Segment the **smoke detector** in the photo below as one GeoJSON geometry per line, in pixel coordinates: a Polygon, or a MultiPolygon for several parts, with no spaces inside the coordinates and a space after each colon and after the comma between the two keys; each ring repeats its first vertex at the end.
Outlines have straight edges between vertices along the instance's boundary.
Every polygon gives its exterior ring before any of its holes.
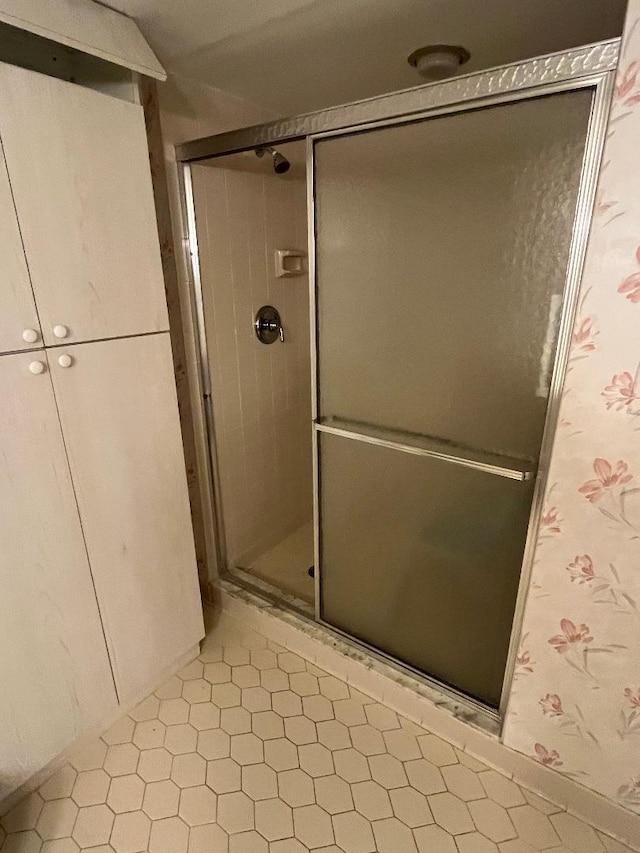
{"type": "Polygon", "coordinates": [[[420,48],[411,53],[407,60],[410,65],[415,68],[420,76],[428,82],[432,82],[444,79],[456,74],[460,66],[466,63],[470,58],[470,54],[464,47],[457,45],[435,44],[420,48]]]}

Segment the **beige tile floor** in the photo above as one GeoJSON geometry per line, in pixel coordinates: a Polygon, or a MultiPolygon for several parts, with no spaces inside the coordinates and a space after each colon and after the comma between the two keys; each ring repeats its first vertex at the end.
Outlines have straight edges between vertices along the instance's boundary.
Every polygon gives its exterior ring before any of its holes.
{"type": "Polygon", "coordinates": [[[100,738],[77,753],[43,785],[2,817],[1,853],[267,853],[533,853],[542,850],[557,853],[622,853],[626,848],[505,777],[297,656],[223,615],[204,641],[201,656],[164,684],[100,738]]]}
{"type": "Polygon", "coordinates": [[[310,521],[284,539],[269,551],[252,561],[247,570],[277,587],[311,604],[314,600],[314,580],[308,575],[308,570],[314,561],[314,536],[313,525],[310,521]]]}

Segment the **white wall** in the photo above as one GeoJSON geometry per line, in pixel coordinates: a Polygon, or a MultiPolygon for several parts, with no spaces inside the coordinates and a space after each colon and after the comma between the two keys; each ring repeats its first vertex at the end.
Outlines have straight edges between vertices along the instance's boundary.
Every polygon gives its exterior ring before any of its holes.
{"type": "Polygon", "coordinates": [[[275,249],[307,250],[305,180],[195,165],[193,175],[200,264],[205,311],[223,518],[229,564],[245,565],[312,518],[311,400],[308,277],[277,278],[275,274],[275,249]],[[271,303],[281,312],[286,341],[264,346],[255,336],[253,322],[258,307],[271,303]]]}

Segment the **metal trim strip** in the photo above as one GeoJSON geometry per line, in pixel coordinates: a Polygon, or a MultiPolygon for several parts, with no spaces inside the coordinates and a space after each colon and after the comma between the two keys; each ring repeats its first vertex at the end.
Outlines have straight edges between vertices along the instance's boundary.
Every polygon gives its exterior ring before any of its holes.
{"type": "Polygon", "coordinates": [[[321,544],[320,539],[320,486],[319,445],[317,433],[313,426],[318,418],[318,364],[317,351],[318,331],[316,319],[317,314],[316,285],[316,258],[315,211],[315,180],[313,142],[309,137],[306,144],[307,213],[309,307],[310,339],[312,444],[313,510],[314,534],[314,574],[315,614],[317,622],[321,620],[320,587],[321,544]]]}
{"type": "Polygon", "coordinates": [[[178,176],[184,223],[186,234],[183,245],[192,301],[192,308],[195,320],[194,327],[196,339],[198,378],[203,418],[206,429],[206,451],[205,456],[207,467],[206,475],[211,486],[215,553],[218,566],[226,566],[227,554],[224,527],[222,520],[222,496],[220,491],[214,422],[212,406],[211,377],[209,362],[198,246],[193,178],[190,164],[186,163],[178,166],[178,176]]]}
{"type": "Polygon", "coordinates": [[[570,80],[616,69],[621,39],[617,38],[465,75],[441,82],[423,85],[299,116],[283,118],[272,122],[239,129],[194,140],[176,146],[176,158],[180,161],[195,161],[249,149],[262,145],[295,140],[312,135],[402,116],[407,116],[445,106],[459,104],[570,80]]]}
{"type": "Polygon", "coordinates": [[[527,598],[530,586],[539,526],[542,513],[554,440],[562,399],[562,391],[569,359],[571,340],[577,309],[579,293],[596,197],[596,192],[615,82],[615,68],[599,76],[596,83],[593,104],[586,139],[582,170],[576,207],[555,357],[538,465],[538,475],[534,490],[531,512],[523,559],[499,708],[500,714],[504,720],[514,679],[518,649],[521,637],[527,598]]]}

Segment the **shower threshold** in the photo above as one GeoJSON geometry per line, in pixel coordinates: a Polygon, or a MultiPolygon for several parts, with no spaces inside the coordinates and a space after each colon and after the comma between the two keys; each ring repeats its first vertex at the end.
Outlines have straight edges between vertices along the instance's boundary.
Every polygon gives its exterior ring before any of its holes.
{"type": "MultiPolygon", "coordinates": [[[[242,569],[232,567],[216,583],[222,593],[251,605],[255,608],[294,627],[304,636],[320,642],[334,651],[338,651],[345,660],[345,672],[336,674],[348,681],[349,660],[366,665],[373,675],[388,678],[390,682],[411,692],[413,700],[423,701],[493,735],[499,736],[502,728],[501,716],[497,711],[486,706],[367,644],[317,619],[314,607],[264,580],[242,569]]],[[[301,645],[305,641],[301,635],[301,645]]]]}
{"type": "Polygon", "coordinates": [[[227,581],[260,597],[265,603],[282,607],[301,615],[315,622],[315,609],[313,604],[289,592],[246,569],[235,566],[227,569],[223,577],[227,581]]]}
{"type": "Polygon", "coordinates": [[[251,553],[233,563],[237,568],[270,584],[288,594],[313,606],[315,598],[315,589],[313,576],[308,572],[314,561],[314,539],[313,522],[309,520],[282,538],[269,548],[251,553]]]}

